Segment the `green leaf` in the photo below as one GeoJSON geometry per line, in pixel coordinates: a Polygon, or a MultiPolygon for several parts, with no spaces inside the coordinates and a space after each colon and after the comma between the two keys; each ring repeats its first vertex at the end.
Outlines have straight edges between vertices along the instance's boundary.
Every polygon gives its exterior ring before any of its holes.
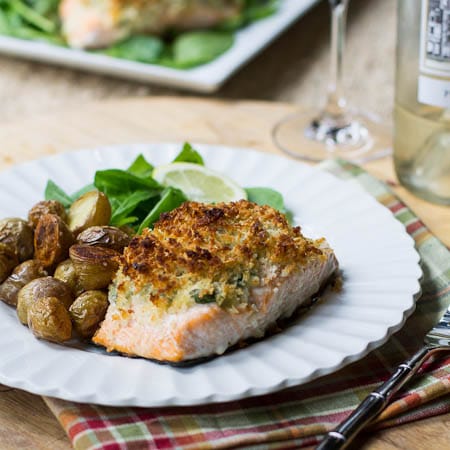
{"type": "Polygon", "coordinates": [[[96,188],[108,195],[120,195],[138,190],[150,190],[153,192],[158,192],[162,190],[162,186],[151,177],[140,177],[126,171],[118,169],[108,169],[110,170],[97,171],[95,175],[94,184],[96,188]]]}
{"type": "Polygon", "coordinates": [[[0,34],[9,34],[10,30],[10,28],[8,18],[6,14],[1,10],[0,11],[0,34]]]}
{"type": "MultiPolygon", "coordinates": [[[[125,196],[123,199],[113,203],[113,210],[110,223],[113,225],[119,226],[119,224],[123,224],[124,219],[132,213],[134,212],[138,205],[142,202],[158,195],[158,193],[153,191],[146,190],[146,191],[139,190],[134,192],[129,195],[125,196]]],[[[134,216],[135,220],[139,218],[134,216]]]]}
{"type": "Polygon", "coordinates": [[[133,212],[133,216],[135,216],[138,218],[139,224],[146,218],[148,214],[154,207],[159,201],[161,198],[161,194],[159,194],[155,196],[143,201],[137,205],[133,212]]]}
{"type": "Polygon", "coordinates": [[[225,52],[233,45],[234,40],[234,36],[232,32],[220,31],[194,31],[180,34],[175,40],[173,44],[173,63],[180,67],[191,67],[209,62],[225,52]]]}
{"type": "Polygon", "coordinates": [[[164,44],[162,40],[154,36],[143,36],[137,35],[112,46],[102,52],[113,57],[122,58],[144,63],[153,63],[157,62],[162,53],[164,48],[164,44]]]}
{"type": "Polygon", "coordinates": [[[38,13],[35,9],[31,8],[23,2],[19,0],[9,0],[10,7],[19,15],[26,21],[35,27],[39,30],[48,33],[52,33],[56,31],[56,26],[54,22],[53,22],[43,15],[38,13]]]}
{"type": "Polygon", "coordinates": [[[29,0],[29,3],[36,12],[42,15],[43,15],[47,16],[52,14],[57,13],[60,0],[29,0]]]}
{"type": "Polygon", "coordinates": [[[141,234],[144,229],[152,226],[159,218],[162,213],[171,211],[179,206],[187,200],[185,196],[181,190],[169,187],[164,190],[158,203],[154,207],[148,214],[141,224],[138,230],[138,234],[141,234]]]}
{"type": "Polygon", "coordinates": [[[202,157],[190,144],[186,142],[183,147],[181,151],[176,157],[173,161],[174,162],[186,162],[193,163],[201,165],[204,165],[204,161],[202,157]]]}
{"type": "Polygon", "coordinates": [[[151,177],[154,167],[153,165],[148,162],[142,154],[140,154],[134,161],[126,171],[140,177],[151,177]]]}
{"type": "Polygon", "coordinates": [[[69,208],[73,201],[71,197],[67,194],[58,186],[50,179],[47,183],[45,190],[45,200],[55,200],[60,202],[65,208],[69,208]]]}
{"type": "Polygon", "coordinates": [[[267,205],[272,207],[282,212],[284,212],[285,209],[283,196],[277,191],[270,188],[264,187],[254,187],[252,188],[244,188],[248,196],[248,200],[255,203],[259,205],[267,205]]]}
{"type": "Polygon", "coordinates": [[[287,210],[285,206],[284,200],[282,194],[275,190],[270,188],[264,187],[254,187],[252,188],[245,188],[248,198],[248,200],[262,206],[266,205],[270,206],[279,211],[285,215],[289,223],[292,223],[292,219],[293,219],[291,211],[287,210]]]}
{"type": "Polygon", "coordinates": [[[136,223],[139,219],[138,217],[134,216],[127,216],[129,217],[125,217],[117,221],[114,225],[117,227],[121,227],[126,225],[134,228],[136,224],[136,223]]]}
{"type": "Polygon", "coordinates": [[[247,0],[247,5],[244,12],[244,14],[247,24],[270,16],[275,13],[278,8],[279,0],[247,0]]]}
{"type": "Polygon", "coordinates": [[[225,20],[219,24],[216,28],[217,30],[224,31],[235,31],[245,26],[246,22],[245,14],[243,13],[238,14],[238,15],[225,20]]]}
{"type": "Polygon", "coordinates": [[[191,294],[191,295],[196,303],[201,304],[205,304],[212,303],[216,302],[216,298],[215,293],[211,294],[206,294],[201,297],[200,296],[200,291],[199,289],[195,289],[189,293],[191,294]]]}

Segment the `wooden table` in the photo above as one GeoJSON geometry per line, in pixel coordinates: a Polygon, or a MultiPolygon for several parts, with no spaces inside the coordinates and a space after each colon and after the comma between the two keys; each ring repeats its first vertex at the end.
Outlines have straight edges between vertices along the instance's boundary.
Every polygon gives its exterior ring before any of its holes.
{"type": "MultiPolygon", "coordinates": [[[[292,106],[280,103],[241,101],[232,102],[170,97],[143,98],[91,104],[80,108],[0,126],[0,169],[24,161],[59,152],[102,145],[152,141],[188,141],[252,147],[268,152],[278,152],[272,142],[270,132],[276,121],[295,110],[292,106]]],[[[1,450],[24,449],[60,450],[70,448],[69,442],[63,431],[40,397],[14,389],[0,386],[0,446],[1,450]]],[[[426,448],[431,441],[432,449],[446,449],[450,440],[450,414],[376,433],[367,440],[367,436],[353,447],[366,450],[403,448],[410,450],[426,448]]],[[[450,208],[436,206],[417,199],[394,183],[394,189],[416,212],[437,236],[450,246],[450,208]]],[[[366,165],[368,170],[380,178],[393,184],[395,180],[390,157],[366,165]]]]}

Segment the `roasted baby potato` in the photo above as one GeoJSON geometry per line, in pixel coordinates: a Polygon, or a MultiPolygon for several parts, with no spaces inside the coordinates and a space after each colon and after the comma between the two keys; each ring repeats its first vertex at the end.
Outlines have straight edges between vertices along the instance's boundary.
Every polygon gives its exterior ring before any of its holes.
{"type": "Polygon", "coordinates": [[[131,238],[133,238],[136,234],[136,232],[131,226],[127,225],[122,225],[119,229],[125,233],[131,238]]]}
{"type": "Polygon", "coordinates": [[[44,215],[49,214],[54,214],[60,217],[62,221],[67,222],[67,215],[64,206],[59,202],[55,200],[47,200],[39,202],[32,207],[28,214],[28,221],[30,225],[34,228],[36,228],[40,218],[44,215]]]}
{"type": "Polygon", "coordinates": [[[128,234],[116,227],[108,226],[96,226],[86,229],[77,236],[77,243],[85,245],[106,247],[120,252],[131,242],[131,238],[128,234]]]}
{"type": "Polygon", "coordinates": [[[97,329],[100,322],[104,319],[108,305],[108,299],[106,293],[98,290],[92,290],[85,292],[78,297],[70,307],[69,312],[71,318],[75,329],[80,336],[84,338],[91,338],[97,329]]]}
{"type": "Polygon", "coordinates": [[[75,297],[79,295],[84,291],[80,284],[78,278],[74,265],[71,259],[67,259],[59,264],[56,269],[54,273],[54,278],[58,279],[64,282],[68,285],[75,297]]]}
{"type": "Polygon", "coordinates": [[[43,339],[57,343],[61,343],[70,339],[72,332],[72,326],[69,313],[65,307],[57,297],[43,297],[36,300],[30,307],[28,314],[28,320],[27,324],[37,338],[43,339]]]}
{"type": "Polygon", "coordinates": [[[19,218],[9,218],[0,221],[0,243],[10,246],[16,254],[19,262],[22,262],[32,258],[33,254],[33,231],[29,224],[26,221],[19,218]]]}
{"type": "Polygon", "coordinates": [[[49,276],[49,277],[38,278],[25,285],[18,293],[17,306],[17,314],[19,319],[23,324],[27,324],[28,320],[28,312],[31,305],[39,299],[45,297],[56,297],[64,306],[68,310],[74,300],[73,295],[69,287],[62,281],[49,276]]]}
{"type": "Polygon", "coordinates": [[[68,251],[74,240],[73,235],[61,218],[54,214],[46,214],[41,216],[37,225],[34,238],[35,258],[39,260],[45,268],[53,269],[60,262],[67,259],[68,251]]]}
{"type": "Polygon", "coordinates": [[[106,288],[111,281],[114,274],[118,267],[118,258],[120,255],[117,251],[107,248],[76,244],[71,247],[69,253],[77,274],[79,282],[84,290],[96,290],[106,288]]]}
{"type": "Polygon", "coordinates": [[[19,262],[18,257],[14,249],[14,246],[5,244],[0,242],[0,282],[3,282],[11,273],[14,268],[19,262]]]}
{"type": "Polygon", "coordinates": [[[40,262],[36,260],[29,260],[22,263],[15,268],[12,273],[0,286],[0,300],[12,306],[16,306],[17,304],[18,293],[23,287],[34,279],[47,276],[47,272],[43,268],[40,262]]]}
{"type": "Polygon", "coordinates": [[[92,226],[97,226],[108,225],[111,217],[111,206],[107,197],[101,191],[90,191],[82,196],[73,203],[69,211],[68,220],[69,227],[76,237],[81,232],[92,226]]]}

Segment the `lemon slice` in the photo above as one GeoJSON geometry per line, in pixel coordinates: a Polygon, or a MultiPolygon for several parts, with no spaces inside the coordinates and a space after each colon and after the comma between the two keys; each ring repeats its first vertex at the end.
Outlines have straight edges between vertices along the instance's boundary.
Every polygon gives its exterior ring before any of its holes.
{"type": "Polygon", "coordinates": [[[226,202],[236,201],[242,199],[247,199],[247,195],[245,191],[231,179],[217,172],[198,164],[179,162],[161,166],[154,169],[153,175],[154,179],[163,185],[175,187],[182,190],[189,200],[207,203],[226,202]]]}

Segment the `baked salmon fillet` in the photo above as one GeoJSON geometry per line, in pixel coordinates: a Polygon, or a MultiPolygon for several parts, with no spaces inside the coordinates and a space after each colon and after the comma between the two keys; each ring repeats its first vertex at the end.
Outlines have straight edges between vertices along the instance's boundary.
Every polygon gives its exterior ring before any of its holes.
{"type": "Polygon", "coordinates": [[[75,48],[98,48],[108,46],[135,33],[145,33],[160,34],[168,30],[182,30],[211,27],[223,21],[237,16],[242,8],[243,2],[239,0],[62,0],[60,7],[60,16],[62,24],[62,29],[69,45],[75,48]]]}
{"type": "Polygon", "coordinates": [[[283,214],[268,206],[262,206],[243,200],[235,203],[203,204],[190,201],[169,213],[163,214],[152,230],[145,230],[142,235],[134,238],[121,257],[119,269],[109,289],[110,305],[105,318],[93,339],[95,343],[105,346],[108,350],[168,362],[180,362],[224,353],[227,348],[249,338],[260,338],[278,319],[290,317],[297,308],[313,296],[338,268],[337,260],[324,239],[312,240],[305,238],[298,227],[291,227],[283,214]]]}

